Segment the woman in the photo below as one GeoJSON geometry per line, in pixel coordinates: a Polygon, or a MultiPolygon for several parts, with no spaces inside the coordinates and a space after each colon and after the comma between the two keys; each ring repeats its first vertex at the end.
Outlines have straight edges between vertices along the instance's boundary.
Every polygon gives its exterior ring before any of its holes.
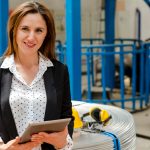
{"type": "Polygon", "coordinates": [[[4,143],[0,148],[2,150],[42,150],[65,149],[63,150],[71,149],[72,145],[73,121],[72,112],[72,107],[70,95],[69,78],[67,67],[55,59],[55,36],[56,38],[54,21],[51,13],[45,6],[37,2],[25,2],[15,9],[11,15],[8,24],[8,36],[9,38],[8,47],[4,55],[0,69],[0,81],[1,88],[0,95],[0,136],[4,143]],[[70,122],[67,129],[67,126],[64,131],[50,134],[43,132],[33,135],[30,143],[20,144],[19,145],[20,137],[30,122],[36,122],[59,119],[62,118],[72,118],[71,122],[70,122]]]}

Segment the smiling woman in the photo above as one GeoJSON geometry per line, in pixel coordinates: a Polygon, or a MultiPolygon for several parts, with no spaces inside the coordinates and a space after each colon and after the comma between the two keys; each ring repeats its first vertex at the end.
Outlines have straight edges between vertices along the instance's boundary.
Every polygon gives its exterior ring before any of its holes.
{"type": "Polygon", "coordinates": [[[16,36],[16,41],[18,49],[18,53],[16,53],[15,61],[17,70],[21,73],[23,78],[26,82],[28,84],[30,84],[32,82],[36,75],[39,69],[38,62],[39,64],[38,55],[38,51],[41,46],[42,45],[47,33],[47,27],[45,22],[43,18],[40,14],[36,13],[37,14],[28,14],[25,16],[24,16],[19,25],[17,29],[16,36]],[[28,63],[25,61],[28,60],[28,63]],[[34,25],[33,23],[34,21],[34,25]],[[29,61],[30,60],[32,61],[29,61]]]}
{"type": "Polygon", "coordinates": [[[33,57],[33,55],[37,54],[37,52],[41,46],[46,36],[47,32],[47,27],[45,22],[43,18],[40,14],[36,13],[37,14],[28,14],[25,16],[23,18],[18,27],[16,35],[16,39],[18,48],[19,56],[17,57],[21,57],[21,55],[24,55],[28,57],[33,57]],[[33,23],[34,21],[34,25],[33,23]],[[28,53],[29,51],[29,55],[28,53]]]}
{"type": "Polygon", "coordinates": [[[72,107],[69,82],[69,76],[67,66],[56,60],[55,55],[55,39],[56,37],[54,20],[51,12],[43,4],[36,2],[25,2],[16,8],[10,16],[8,24],[8,39],[9,37],[8,47],[1,61],[2,63],[0,67],[1,76],[0,77],[1,94],[0,99],[0,135],[4,143],[4,144],[0,146],[0,150],[17,150],[21,149],[26,150],[52,150],[57,149],[68,150],[72,149],[73,140],[71,139],[73,131],[73,124],[72,107]],[[64,118],[72,118],[68,126],[62,132],[50,133],[42,132],[32,135],[31,141],[24,144],[19,144],[20,140],[20,137],[27,127],[29,123],[36,123],[51,120],[63,119],[64,118]]]}

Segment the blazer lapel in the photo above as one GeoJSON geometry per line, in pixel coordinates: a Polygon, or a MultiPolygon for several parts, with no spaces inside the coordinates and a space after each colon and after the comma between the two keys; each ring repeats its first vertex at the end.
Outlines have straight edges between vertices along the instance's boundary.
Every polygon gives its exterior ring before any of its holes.
{"type": "Polygon", "coordinates": [[[9,103],[9,98],[11,86],[12,80],[12,74],[7,70],[2,70],[1,79],[1,107],[3,120],[5,125],[5,129],[6,129],[9,135],[9,138],[12,139],[16,137],[18,135],[17,132],[16,126],[14,120],[11,110],[9,103]]]}
{"type": "Polygon", "coordinates": [[[44,74],[44,78],[45,86],[47,97],[47,103],[46,107],[45,116],[44,120],[52,120],[57,118],[58,117],[57,108],[57,100],[56,93],[56,89],[54,85],[54,81],[53,72],[54,67],[48,67],[47,71],[44,74]]]}

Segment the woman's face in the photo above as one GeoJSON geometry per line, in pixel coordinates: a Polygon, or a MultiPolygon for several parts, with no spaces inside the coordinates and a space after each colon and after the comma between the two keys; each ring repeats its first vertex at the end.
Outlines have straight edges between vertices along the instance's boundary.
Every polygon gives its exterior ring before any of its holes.
{"type": "Polygon", "coordinates": [[[31,55],[36,53],[37,55],[38,50],[41,46],[44,40],[47,33],[47,28],[45,20],[44,20],[40,14],[36,13],[37,14],[28,14],[22,18],[22,19],[17,29],[16,37],[17,47],[18,45],[18,50],[19,54],[27,55],[31,55]]]}

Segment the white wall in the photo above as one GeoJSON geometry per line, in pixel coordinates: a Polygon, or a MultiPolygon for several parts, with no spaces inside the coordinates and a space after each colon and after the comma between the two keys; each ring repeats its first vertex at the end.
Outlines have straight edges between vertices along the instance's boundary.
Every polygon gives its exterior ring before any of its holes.
{"type": "MultiPolygon", "coordinates": [[[[57,10],[64,9],[64,4],[65,0],[34,0],[37,1],[41,2],[47,5],[47,7],[49,7],[51,9],[55,8],[53,9],[57,10]]],[[[9,2],[10,8],[14,8],[18,5],[24,2],[29,1],[31,0],[9,0],[9,2]]]]}
{"type": "MultiPolygon", "coordinates": [[[[148,38],[150,38],[150,28],[149,30],[150,24],[150,7],[143,1],[145,0],[121,0],[125,2],[125,9],[121,10],[116,12],[116,37],[119,38],[136,38],[136,25],[137,27],[135,16],[136,16],[135,13],[137,7],[141,12],[141,39],[144,40],[148,38]]],[[[119,3],[119,0],[118,1],[119,3]]]]}
{"type": "Polygon", "coordinates": [[[81,15],[82,23],[81,21],[82,27],[82,37],[85,38],[91,38],[89,37],[93,38],[100,37],[99,33],[101,29],[102,31],[103,29],[102,24],[100,24],[100,19],[102,14],[101,13],[101,0],[81,0],[81,11],[82,17],[81,15]]]}

